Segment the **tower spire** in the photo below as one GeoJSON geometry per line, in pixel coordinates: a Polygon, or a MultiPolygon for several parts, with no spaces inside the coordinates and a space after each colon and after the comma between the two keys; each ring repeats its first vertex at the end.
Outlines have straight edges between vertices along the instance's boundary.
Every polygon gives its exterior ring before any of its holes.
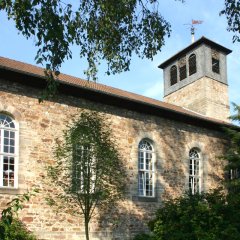
{"type": "Polygon", "coordinates": [[[191,34],[191,42],[194,43],[195,41],[195,29],[196,29],[195,25],[200,24],[204,23],[203,22],[202,20],[193,20],[192,18],[191,24],[184,24],[186,25],[190,25],[191,27],[190,26],[191,34]]]}
{"type": "Polygon", "coordinates": [[[195,29],[193,25],[191,27],[191,42],[194,43],[195,41],[195,29]]]}

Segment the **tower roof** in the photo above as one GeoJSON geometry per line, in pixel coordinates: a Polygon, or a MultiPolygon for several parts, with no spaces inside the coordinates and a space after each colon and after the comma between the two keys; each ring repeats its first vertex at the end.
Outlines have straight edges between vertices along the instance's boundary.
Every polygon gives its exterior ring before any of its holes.
{"type": "Polygon", "coordinates": [[[158,66],[159,68],[163,69],[169,65],[170,63],[184,55],[189,52],[193,49],[202,44],[205,44],[222,52],[226,54],[226,55],[232,52],[233,51],[229,49],[203,36],[201,38],[188,46],[171,57],[162,63],[158,66]]]}

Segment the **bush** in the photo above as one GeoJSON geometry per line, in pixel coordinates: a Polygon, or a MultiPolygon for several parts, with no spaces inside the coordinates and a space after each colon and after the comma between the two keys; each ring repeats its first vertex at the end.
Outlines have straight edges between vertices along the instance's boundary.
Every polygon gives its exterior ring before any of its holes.
{"type": "Polygon", "coordinates": [[[139,233],[141,234],[136,235],[133,240],[153,240],[152,236],[149,235],[144,233],[139,233]]]}
{"type": "Polygon", "coordinates": [[[0,221],[0,239],[3,240],[35,240],[37,239],[26,227],[20,220],[14,219],[13,220],[10,226],[6,224],[2,221],[0,221]]]}
{"type": "Polygon", "coordinates": [[[211,193],[201,194],[187,194],[177,199],[164,202],[163,206],[157,211],[155,219],[148,224],[153,234],[155,240],[180,240],[184,239],[199,240],[211,240],[240,239],[239,212],[239,204],[231,203],[227,198],[219,189],[211,193]]]}
{"type": "Polygon", "coordinates": [[[22,209],[23,209],[23,204],[27,201],[29,201],[31,196],[35,196],[35,194],[39,191],[35,188],[32,192],[28,192],[18,196],[14,198],[9,202],[8,203],[6,208],[2,210],[0,222],[0,240],[36,240],[36,237],[26,228],[25,224],[21,222],[18,218],[18,211],[22,209]]]}

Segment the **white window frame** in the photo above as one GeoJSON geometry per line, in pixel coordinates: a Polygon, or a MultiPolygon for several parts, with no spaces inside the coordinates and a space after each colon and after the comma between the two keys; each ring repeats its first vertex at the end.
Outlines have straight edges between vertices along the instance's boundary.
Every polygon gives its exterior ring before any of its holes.
{"type": "Polygon", "coordinates": [[[155,196],[155,179],[154,158],[154,152],[153,147],[149,140],[145,139],[142,139],[139,144],[138,147],[138,195],[141,197],[150,197],[150,198],[155,196]],[[151,186],[147,191],[147,181],[151,182],[151,186]],[[151,156],[148,159],[147,156],[151,156]],[[146,161],[149,160],[149,163],[146,161]]]}
{"type": "Polygon", "coordinates": [[[188,182],[189,186],[189,192],[192,194],[201,193],[202,189],[202,161],[201,154],[200,150],[196,148],[192,148],[189,152],[189,178],[188,182]]]}
{"type": "MultiPolygon", "coordinates": [[[[96,160],[94,156],[92,147],[90,146],[85,146],[81,145],[74,148],[76,148],[75,151],[76,157],[75,161],[81,160],[86,154],[87,153],[91,152],[93,153],[90,153],[91,161],[90,160],[91,165],[89,165],[89,162],[84,162],[85,166],[84,165],[85,170],[85,174],[91,174],[91,179],[89,179],[90,187],[90,192],[93,193],[94,193],[96,189],[95,188],[96,173],[92,170],[95,168],[96,168],[96,160]]],[[[79,183],[78,189],[74,190],[77,191],[79,193],[83,193],[89,190],[84,187],[85,180],[83,177],[83,172],[82,167],[83,169],[83,165],[81,162],[79,165],[75,162],[73,166],[76,168],[71,170],[75,172],[75,174],[78,173],[78,176],[74,177],[76,178],[71,180],[79,183]]]]}
{"type": "Polygon", "coordinates": [[[0,115],[10,118],[13,123],[15,127],[13,128],[5,126],[0,122],[0,168],[0,188],[14,189],[18,188],[18,166],[19,138],[19,126],[17,122],[10,116],[8,114],[2,113],[0,111],[0,115]],[[14,174],[13,172],[14,178],[14,184],[12,187],[9,183],[9,179],[8,181],[8,185],[6,186],[4,186],[3,178],[4,164],[4,157],[13,157],[14,159],[14,174]],[[4,132],[7,131],[14,132],[14,153],[8,153],[4,152],[4,132]]]}

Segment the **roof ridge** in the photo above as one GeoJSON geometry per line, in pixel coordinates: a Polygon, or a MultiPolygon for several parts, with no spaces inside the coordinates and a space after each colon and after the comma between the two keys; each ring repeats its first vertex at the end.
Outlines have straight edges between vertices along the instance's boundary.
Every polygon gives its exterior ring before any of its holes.
{"type": "MultiPolygon", "coordinates": [[[[138,94],[110,86],[104,84],[86,80],[73,76],[63,73],[58,76],[58,81],[64,84],[87,89],[94,91],[100,92],[105,94],[127,99],[134,102],[139,102],[152,105],[156,107],[183,114],[193,117],[203,119],[214,122],[219,123],[225,124],[226,122],[216,119],[201,115],[201,114],[191,111],[188,109],[172,104],[138,94]]],[[[45,76],[43,68],[32,64],[25,63],[20,61],[7,58],[0,56],[0,68],[4,69],[8,69],[17,72],[24,73],[24,74],[36,76],[40,78],[44,78],[45,76]]]]}
{"type": "MultiPolygon", "coordinates": [[[[174,106],[175,106],[182,109],[184,108],[170,103],[169,103],[159,100],[149,97],[132,92],[128,91],[118,88],[101,83],[96,82],[84,79],[74,76],[64,73],[60,72],[59,78],[56,79],[61,81],[69,83],[64,79],[66,78],[72,78],[85,85],[82,86],[85,87],[88,85],[91,87],[92,85],[104,87],[104,88],[109,89],[116,90],[116,91],[128,93],[136,96],[151,100],[158,102],[164,103],[165,105],[174,106]]],[[[8,58],[0,56],[0,66],[3,59],[3,61],[5,60],[16,63],[16,64],[19,63],[25,66],[34,68],[42,72],[43,73],[39,76],[44,76],[44,68],[33,64],[27,63],[21,61],[8,58]]],[[[29,71],[20,70],[20,71],[29,73],[27,72],[29,71]]],[[[10,68],[12,68],[11,66],[10,68]]]]}

